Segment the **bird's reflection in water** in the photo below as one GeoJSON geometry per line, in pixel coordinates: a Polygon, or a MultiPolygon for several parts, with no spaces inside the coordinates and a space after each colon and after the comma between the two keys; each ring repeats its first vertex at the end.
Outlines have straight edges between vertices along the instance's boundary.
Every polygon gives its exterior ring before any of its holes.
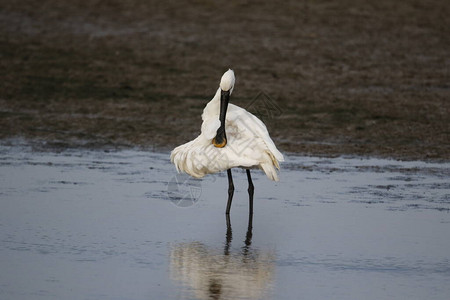
{"type": "Polygon", "coordinates": [[[249,216],[248,228],[245,241],[242,247],[237,249],[231,247],[232,239],[232,230],[230,220],[228,216],[226,220],[227,226],[225,244],[224,249],[209,247],[199,242],[184,243],[176,244],[171,248],[170,265],[172,278],[180,282],[195,294],[195,298],[202,299],[265,299],[272,282],[274,271],[274,261],[275,257],[272,251],[264,251],[256,249],[252,249],[251,245],[252,241],[252,215],[249,216]]]}

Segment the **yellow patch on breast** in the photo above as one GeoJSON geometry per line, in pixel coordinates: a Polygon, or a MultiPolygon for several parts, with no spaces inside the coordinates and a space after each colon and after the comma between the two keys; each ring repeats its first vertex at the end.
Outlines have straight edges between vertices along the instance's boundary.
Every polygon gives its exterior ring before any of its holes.
{"type": "Polygon", "coordinates": [[[225,147],[226,143],[227,145],[227,141],[225,138],[221,143],[217,143],[215,138],[213,138],[212,142],[214,146],[218,148],[222,148],[225,147]]]}

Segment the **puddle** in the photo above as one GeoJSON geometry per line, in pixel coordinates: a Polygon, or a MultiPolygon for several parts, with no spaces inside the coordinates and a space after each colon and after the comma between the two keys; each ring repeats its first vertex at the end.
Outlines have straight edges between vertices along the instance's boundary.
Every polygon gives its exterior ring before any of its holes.
{"type": "Polygon", "coordinates": [[[1,147],[0,151],[0,257],[2,269],[0,276],[0,299],[332,299],[447,299],[450,292],[450,181],[450,164],[351,158],[323,158],[290,156],[282,166],[280,183],[271,182],[261,173],[254,170],[255,198],[255,214],[252,220],[248,219],[247,185],[245,171],[233,171],[236,189],[228,227],[224,214],[227,196],[227,174],[212,175],[199,180],[176,174],[167,154],[136,151],[107,152],[99,151],[32,152],[26,147],[1,147]]]}

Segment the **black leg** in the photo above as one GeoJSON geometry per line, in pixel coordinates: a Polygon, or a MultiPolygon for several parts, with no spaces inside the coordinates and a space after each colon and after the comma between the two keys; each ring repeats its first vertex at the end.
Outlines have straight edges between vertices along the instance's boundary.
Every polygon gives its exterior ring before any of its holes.
{"type": "Polygon", "coordinates": [[[245,244],[248,246],[250,246],[252,241],[252,224],[253,216],[251,213],[249,216],[248,224],[248,228],[246,236],[245,244]]]}
{"type": "Polygon", "coordinates": [[[254,186],[251,177],[250,170],[248,169],[246,169],[247,176],[249,185],[248,184],[249,202],[249,214],[252,215],[253,213],[253,204],[254,186]]]}
{"type": "Polygon", "coordinates": [[[230,217],[228,213],[226,216],[227,233],[226,231],[226,242],[225,244],[224,255],[229,255],[229,251],[232,239],[232,230],[231,226],[230,217]]]}
{"type": "Polygon", "coordinates": [[[251,214],[249,214],[248,227],[246,235],[245,244],[246,245],[242,248],[243,252],[243,255],[246,256],[250,253],[250,248],[252,241],[252,225],[253,215],[251,214]]]}
{"type": "Polygon", "coordinates": [[[234,186],[232,178],[231,169],[228,169],[227,171],[229,187],[228,190],[228,200],[227,205],[226,212],[227,216],[230,212],[232,200],[234,192],[234,186]]]}

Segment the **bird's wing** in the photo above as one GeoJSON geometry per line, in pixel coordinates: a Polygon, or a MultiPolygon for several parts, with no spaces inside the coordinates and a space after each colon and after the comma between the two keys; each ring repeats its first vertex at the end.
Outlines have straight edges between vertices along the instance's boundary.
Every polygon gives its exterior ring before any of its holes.
{"type": "MultiPolygon", "coordinates": [[[[280,151],[277,149],[268,132],[267,128],[263,122],[255,116],[246,110],[238,106],[231,104],[229,104],[226,120],[230,123],[231,126],[239,127],[239,134],[244,138],[251,140],[262,140],[275,159],[279,161],[284,161],[284,158],[280,151]]],[[[252,146],[252,143],[249,143],[249,146],[252,146]]]]}

